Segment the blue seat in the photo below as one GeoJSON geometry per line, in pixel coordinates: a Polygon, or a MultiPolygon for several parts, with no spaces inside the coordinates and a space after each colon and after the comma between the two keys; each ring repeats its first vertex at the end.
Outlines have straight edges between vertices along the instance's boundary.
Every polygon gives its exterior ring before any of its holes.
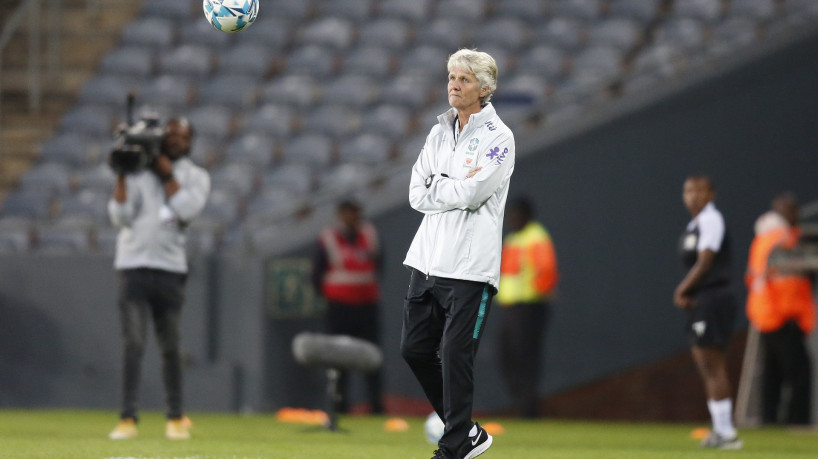
{"type": "Polygon", "coordinates": [[[261,106],[254,112],[244,117],[244,123],[242,129],[244,133],[264,134],[269,135],[275,138],[282,138],[291,135],[294,131],[294,125],[296,117],[295,112],[291,107],[281,104],[268,103],[261,106]]]}
{"type": "Polygon", "coordinates": [[[0,208],[0,217],[22,217],[41,220],[48,218],[52,211],[51,206],[54,194],[50,191],[30,189],[14,191],[4,199],[0,208]]]}
{"type": "Polygon", "coordinates": [[[151,17],[166,18],[178,21],[188,20],[193,16],[197,14],[201,14],[201,10],[198,6],[198,2],[193,2],[185,0],[168,1],[166,0],[149,0],[143,4],[141,11],[142,17],[151,17]]]}
{"type": "Polygon", "coordinates": [[[211,173],[211,188],[214,190],[218,189],[225,190],[241,199],[245,198],[258,187],[260,174],[258,169],[248,164],[234,163],[229,163],[215,169],[211,173]]]}
{"type": "Polygon", "coordinates": [[[319,7],[319,16],[324,17],[335,17],[347,19],[359,23],[363,22],[372,15],[374,0],[345,0],[343,1],[329,0],[323,2],[319,7]]]}
{"type": "Polygon", "coordinates": [[[483,48],[487,46],[494,46],[503,48],[514,51],[519,50],[528,44],[530,40],[530,33],[528,29],[528,25],[524,20],[514,17],[504,16],[486,22],[481,28],[479,33],[476,37],[476,42],[479,48],[483,48]]]}
{"type": "Polygon", "coordinates": [[[314,187],[314,174],[313,170],[308,164],[300,163],[291,163],[282,165],[274,168],[271,172],[266,173],[262,179],[262,189],[266,192],[273,190],[286,190],[290,192],[305,195],[312,191],[314,187]]]}
{"type": "Polygon", "coordinates": [[[410,36],[410,28],[406,22],[398,19],[388,18],[383,18],[365,23],[360,32],[359,40],[361,45],[370,46],[380,46],[395,50],[403,49],[408,45],[410,36]]]}
{"type": "Polygon", "coordinates": [[[223,140],[231,133],[232,121],[232,113],[227,107],[217,104],[200,106],[189,112],[187,117],[196,131],[197,135],[204,135],[211,139],[216,139],[223,140]]]}
{"type": "Polygon", "coordinates": [[[690,17],[710,23],[714,23],[721,19],[724,12],[721,0],[687,0],[679,2],[674,2],[672,14],[675,17],[690,17]]]}
{"type": "Polygon", "coordinates": [[[416,40],[419,45],[430,45],[453,51],[462,47],[467,43],[470,37],[469,28],[464,22],[456,19],[436,18],[434,20],[418,25],[418,29],[416,40]]]}
{"type": "Polygon", "coordinates": [[[108,221],[107,205],[112,196],[112,190],[92,189],[80,189],[75,193],[59,196],[59,210],[58,217],[62,218],[69,217],[82,217],[87,218],[96,223],[104,223],[108,221]]]}
{"type": "Polygon", "coordinates": [[[201,166],[209,169],[213,167],[221,161],[225,150],[224,143],[225,139],[208,136],[207,132],[198,131],[192,141],[190,157],[193,162],[201,166]]]}
{"type": "Polygon", "coordinates": [[[575,19],[561,17],[557,17],[550,20],[543,26],[537,29],[537,34],[536,41],[539,43],[559,47],[565,50],[576,50],[582,47],[585,41],[585,37],[584,28],[580,22],[575,19]]]}
{"type": "Polygon", "coordinates": [[[203,104],[209,104],[222,105],[229,108],[234,111],[245,110],[254,106],[257,100],[259,91],[258,79],[247,75],[220,75],[199,86],[198,95],[199,102],[203,104]]]}
{"type": "Polygon", "coordinates": [[[301,45],[315,45],[329,47],[339,50],[346,50],[352,45],[354,37],[354,29],[353,25],[349,20],[333,17],[325,17],[314,22],[306,26],[301,32],[298,37],[298,43],[301,45]]]}
{"type": "Polygon", "coordinates": [[[623,55],[622,51],[610,46],[597,46],[588,48],[574,58],[573,63],[573,73],[590,73],[594,72],[600,75],[601,78],[607,78],[617,74],[620,70],[623,55]]]}
{"type": "Polygon", "coordinates": [[[274,62],[274,56],[272,51],[262,44],[254,43],[240,43],[221,54],[220,53],[219,66],[219,75],[246,75],[260,80],[268,74],[274,62]]]}
{"type": "Polygon", "coordinates": [[[600,22],[593,25],[590,29],[590,46],[598,46],[603,45],[612,46],[625,51],[633,49],[643,38],[643,32],[639,22],[634,20],[625,18],[612,18],[600,22]]]}
{"type": "Polygon", "coordinates": [[[132,78],[137,77],[144,80],[152,76],[154,68],[154,52],[149,48],[138,46],[131,46],[117,49],[104,56],[101,66],[102,73],[110,75],[120,75],[132,78]]]}
{"type": "Polygon", "coordinates": [[[439,75],[442,79],[445,74],[447,60],[450,52],[442,48],[429,45],[422,45],[413,48],[401,58],[400,69],[400,74],[405,75],[418,73],[422,76],[439,75]]]}
{"type": "Polygon", "coordinates": [[[36,252],[58,255],[64,255],[81,253],[85,253],[89,251],[91,246],[90,241],[90,227],[86,224],[61,224],[47,224],[38,226],[37,231],[37,237],[36,252]]]}
{"type": "Polygon", "coordinates": [[[48,192],[54,194],[63,194],[68,192],[71,186],[71,169],[63,164],[57,163],[40,163],[28,170],[22,177],[20,183],[21,190],[38,190],[48,192]]]}
{"type": "Polygon", "coordinates": [[[221,52],[229,46],[233,42],[234,34],[224,33],[213,33],[217,31],[208,21],[197,18],[196,20],[183,21],[181,31],[181,43],[188,45],[201,46],[216,51],[221,52]]]}
{"type": "MultiPolygon", "coordinates": [[[[438,87],[433,88],[433,77],[415,73],[413,74],[401,74],[388,82],[383,90],[384,94],[388,95],[387,99],[390,103],[399,104],[404,104],[409,108],[417,109],[423,106],[434,97],[435,94],[445,90],[445,77],[435,81],[438,87]]],[[[441,76],[445,76],[445,61],[441,65],[441,76]]]]}
{"type": "Polygon", "coordinates": [[[443,0],[437,3],[436,17],[441,18],[445,18],[471,22],[473,23],[481,21],[485,16],[487,12],[487,0],[443,0]]]}
{"type": "Polygon", "coordinates": [[[0,254],[19,253],[23,253],[29,250],[31,245],[31,239],[30,220],[18,217],[5,217],[0,219],[0,254]]]}
{"type": "Polygon", "coordinates": [[[273,162],[274,146],[274,142],[269,137],[253,134],[246,134],[231,142],[227,150],[226,157],[226,161],[231,164],[247,164],[259,169],[263,169],[273,162]]]}
{"type": "Polygon", "coordinates": [[[347,136],[354,133],[359,129],[360,121],[360,112],[355,107],[339,105],[321,105],[307,114],[305,118],[305,131],[326,134],[337,138],[347,136]]]}
{"type": "Polygon", "coordinates": [[[335,54],[328,48],[316,45],[307,45],[296,49],[288,57],[285,68],[286,72],[290,74],[307,75],[315,77],[327,77],[335,73],[337,67],[335,54]]]}
{"type": "Polygon", "coordinates": [[[545,102],[549,89],[549,83],[540,73],[517,73],[509,79],[504,82],[498,89],[496,96],[491,101],[496,105],[529,105],[545,102]]]}
{"type": "Polygon", "coordinates": [[[358,188],[365,186],[375,178],[375,170],[373,167],[361,164],[341,164],[323,174],[320,181],[320,189],[322,193],[340,195],[348,193],[358,188]]]}
{"type": "Polygon", "coordinates": [[[384,0],[380,6],[380,14],[385,17],[395,18],[417,22],[421,22],[429,16],[430,8],[432,2],[429,0],[414,0],[410,1],[402,0],[384,0]]]}
{"type": "Polygon", "coordinates": [[[229,224],[237,221],[241,215],[241,206],[239,197],[227,189],[215,188],[211,190],[204,208],[199,218],[204,221],[211,220],[220,221],[229,224]]]}
{"type": "Polygon", "coordinates": [[[742,17],[761,22],[772,20],[778,14],[777,3],[773,0],[742,0],[731,2],[728,12],[728,17],[742,17]]]}
{"type": "Polygon", "coordinates": [[[172,45],[174,41],[174,25],[172,21],[168,19],[151,17],[147,18],[138,19],[130,23],[123,32],[122,39],[122,44],[130,46],[148,46],[154,49],[166,49],[172,45]]]}
{"type": "Polygon", "coordinates": [[[95,166],[87,167],[77,172],[75,176],[76,186],[78,190],[86,190],[86,189],[103,191],[109,193],[113,190],[116,180],[116,176],[108,165],[103,163],[95,166]]]}
{"type": "Polygon", "coordinates": [[[556,16],[568,17],[585,21],[593,21],[599,18],[602,12],[600,0],[561,0],[552,3],[552,13],[556,16]]]}
{"type": "Polygon", "coordinates": [[[519,63],[518,71],[523,72],[536,72],[540,73],[547,78],[555,79],[564,73],[566,69],[566,62],[563,52],[557,47],[546,45],[537,45],[522,54],[518,61],[519,63]]]}
{"type": "Polygon", "coordinates": [[[360,164],[364,164],[376,166],[386,163],[393,155],[391,143],[385,136],[371,133],[365,133],[356,136],[346,141],[341,143],[339,150],[339,158],[342,163],[360,164]]]}
{"type": "MultiPolygon", "coordinates": [[[[237,44],[245,44],[249,43],[262,45],[268,48],[272,52],[280,52],[290,45],[292,39],[294,24],[288,21],[282,16],[261,13],[253,25],[236,36],[236,40],[237,44]]],[[[266,8],[266,2],[263,8],[266,8]]]]}
{"type": "Polygon", "coordinates": [[[129,92],[138,92],[142,82],[128,76],[120,75],[104,75],[93,78],[84,84],[79,97],[79,103],[84,104],[89,104],[102,105],[117,109],[124,109],[126,102],[126,97],[129,92]]]}
{"type": "Polygon", "coordinates": [[[248,204],[247,211],[246,222],[251,225],[267,224],[286,219],[292,216],[299,208],[303,206],[307,199],[305,195],[292,192],[278,188],[279,189],[264,190],[259,194],[253,197],[248,204]]]}
{"type": "Polygon", "coordinates": [[[610,15],[614,17],[629,17],[640,21],[643,23],[647,23],[655,18],[658,12],[661,0],[618,0],[610,2],[610,15]]]}
{"type": "Polygon", "coordinates": [[[74,108],[64,114],[60,121],[60,129],[65,132],[76,133],[82,135],[111,138],[113,131],[113,117],[110,111],[107,107],[99,106],[83,105],[74,108]]]}
{"type": "MultiPolygon", "coordinates": [[[[274,12],[274,16],[283,20],[291,24],[295,24],[306,19],[311,14],[313,6],[311,1],[307,0],[273,0],[264,4],[261,8],[270,8],[266,11],[274,12]]],[[[255,23],[251,28],[264,24],[264,28],[268,26],[264,23],[259,21],[264,20],[261,13],[255,23]]]]}
{"type": "Polygon", "coordinates": [[[380,94],[380,85],[374,80],[361,75],[345,75],[329,83],[324,90],[324,101],[326,104],[339,105],[344,105],[356,107],[363,107],[374,103],[378,98],[380,94]]]}
{"type": "Polygon", "coordinates": [[[727,19],[718,25],[715,30],[709,46],[708,52],[714,55],[721,56],[728,55],[738,49],[748,47],[759,38],[759,25],[756,21],[742,17],[735,17],[727,19]]]}
{"type": "Polygon", "coordinates": [[[313,133],[308,133],[292,138],[284,145],[283,152],[283,156],[285,163],[292,164],[297,163],[310,165],[313,167],[320,167],[328,165],[333,161],[333,145],[331,141],[327,136],[313,133]]]}
{"type": "Polygon", "coordinates": [[[160,69],[164,74],[200,79],[204,78],[210,74],[212,65],[212,59],[210,51],[205,47],[197,45],[185,44],[165,52],[160,57],[160,69]]]}
{"type": "Polygon", "coordinates": [[[683,64],[682,60],[685,54],[681,48],[672,45],[669,42],[655,44],[643,50],[636,58],[634,62],[633,69],[636,73],[661,75],[665,77],[675,75],[683,64]]]}
{"type": "Polygon", "coordinates": [[[44,143],[40,149],[40,156],[43,161],[48,162],[56,162],[71,166],[82,166],[87,165],[99,160],[101,156],[101,146],[99,142],[95,141],[90,137],[77,134],[72,132],[57,135],[44,143]]]}
{"type": "Polygon", "coordinates": [[[386,48],[375,46],[364,46],[353,50],[349,53],[344,61],[343,71],[345,75],[364,75],[374,77],[383,77],[391,73],[396,66],[392,53],[386,48]]]}
{"type": "Polygon", "coordinates": [[[141,91],[139,95],[140,102],[147,103],[156,106],[162,106],[171,107],[175,109],[183,109],[187,108],[191,101],[193,93],[192,86],[185,79],[169,75],[162,75],[148,83],[141,91]]]}
{"type": "Polygon", "coordinates": [[[284,104],[302,108],[310,107],[317,101],[319,92],[317,85],[313,79],[309,76],[289,75],[278,78],[269,83],[263,90],[263,101],[267,103],[284,104]]]}
{"type": "Polygon", "coordinates": [[[361,121],[361,130],[365,132],[385,135],[391,138],[395,138],[408,133],[411,126],[411,112],[409,108],[403,105],[390,103],[391,104],[382,104],[366,111],[361,121]]]}
{"type": "Polygon", "coordinates": [[[536,24],[541,23],[546,16],[547,10],[545,6],[545,2],[537,0],[500,0],[496,2],[495,12],[500,12],[505,16],[512,16],[536,24]]]}

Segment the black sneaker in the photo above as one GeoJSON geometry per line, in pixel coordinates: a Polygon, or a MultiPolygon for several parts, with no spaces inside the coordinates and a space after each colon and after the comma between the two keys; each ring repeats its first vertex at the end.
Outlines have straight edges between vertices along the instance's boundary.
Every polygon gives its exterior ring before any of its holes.
{"type": "Polygon", "coordinates": [[[431,459],[450,459],[450,456],[446,455],[442,449],[439,449],[435,450],[434,455],[431,459]]]}
{"type": "Polygon", "coordinates": [[[488,450],[493,441],[493,437],[486,432],[477,422],[475,425],[477,432],[475,436],[469,436],[461,449],[463,453],[463,459],[473,459],[488,450]]]}

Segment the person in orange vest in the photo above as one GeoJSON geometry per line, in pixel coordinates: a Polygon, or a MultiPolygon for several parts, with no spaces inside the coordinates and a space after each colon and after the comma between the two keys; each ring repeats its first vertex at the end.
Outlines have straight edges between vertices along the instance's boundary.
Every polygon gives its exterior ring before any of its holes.
{"type": "MultiPolygon", "coordinates": [[[[378,302],[380,293],[377,276],[381,263],[382,254],[376,229],[372,224],[363,221],[360,204],[351,200],[343,200],[337,206],[338,223],[323,230],[320,235],[313,259],[313,284],[327,301],[325,324],[327,333],[353,336],[380,345],[379,309],[378,302]]],[[[382,380],[380,370],[366,375],[371,414],[383,414],[383,407],[381,390],[382,380]]],[[[338,383],[341,400],[334,405],[336,412],[343,413],[348,411],[346,391],[347,374],[342,373],[338,383]]]]}
{"type": "Polygon", "coordinates": [[[518,198],[509,205],[508,221],[511,231],[504,239],[501,262],[501,273],[497,300],[500,306],[500,347],[497,355],[505,382],[514,399],[516,411],[523,417],[532,418],[538,416],[538,390],[542,356],[542,343],[549,315],[549,304],[558,281],[557,261],[553,244],[550,235],[544,226],[533,220],[533,206],[527,198],[518,198]]]}
{"type": "Polygon", "coordinates": [[[805,274],[772,267],[770,261],[771,255],[791,250],[797,245],[801,235],[798,225],[799,207],[796,197],[790,193],[784,193],[773,199],[773,210],[761,216],[756,224],[756,235],[751,245],[746,276],[748,294],[746,311],[752,326],[761,333],[761,345],[765,363],[762,378],[762,421],[771,425],[782,419],[789,424],[809,424],[811,420],[811,363],[804,339],[815,327],[815,305],[811,280],[805,274]],[[786,412],[779,418],[779,408],[784,386],[790,386],[786,412]]]}

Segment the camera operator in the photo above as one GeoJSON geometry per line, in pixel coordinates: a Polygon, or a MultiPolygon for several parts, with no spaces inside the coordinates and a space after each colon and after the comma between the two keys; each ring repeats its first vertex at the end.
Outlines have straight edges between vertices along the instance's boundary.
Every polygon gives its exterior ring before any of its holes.
{"type": "Polygon", "coordinates": [[[162,359],[162,376],[166,394],[167,411],[166,437],[170,439],[188,439],[191,422],[182,412],[182,373],[179,344],[180,313],[184,302],[187,265],[185,250],[185,227],[203,210],[210,188],[210,177],[205,170],[197,166],[188,158],[194,129],[185,118],[173,118],[166,124],[157,153],[151,159],[147,167],[137,171],[126,172],[112,164],[117,173],[116,185],[107,209],[112,223],[119,228],[114,266],[119,276],[119,303],[124,350],[121,420],[109,435],[110,439],[129,439],[137,436],[137,404],[140,374],[148,321],[152,318],[162,359]]]}

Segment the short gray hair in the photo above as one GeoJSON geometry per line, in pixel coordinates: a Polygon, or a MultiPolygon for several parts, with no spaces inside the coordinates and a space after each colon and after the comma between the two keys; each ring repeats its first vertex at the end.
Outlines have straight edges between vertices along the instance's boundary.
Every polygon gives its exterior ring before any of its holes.
{"type": "Polygon", "coordinates": [[[469,49],[460,49],[449,57],[447,65],[447,69],[450,73],[454,68],[459,68],[472,74],[476,77],[481,89],[488,88],[487,94],[480,99],[481,106],[485,106],[490,100],[496,88],[497,84],[498,69],[494,58],[487,53],[469,49]]]}

